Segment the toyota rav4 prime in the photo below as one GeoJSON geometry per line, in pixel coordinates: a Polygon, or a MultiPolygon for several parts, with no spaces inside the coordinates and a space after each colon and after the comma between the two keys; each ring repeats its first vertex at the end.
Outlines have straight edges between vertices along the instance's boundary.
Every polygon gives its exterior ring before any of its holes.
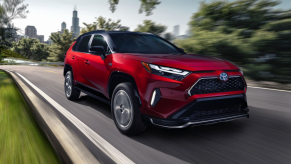
{"type": "Polygon", "coordinates": [[[232,120],[249,116],[246,95],[247,86],[240,68],[231,62],[222,59],[192,54],[187,54],[181,49],[164,39],[156,35],[147,33],[112,31],[94,31],[80,35],[65,54],[64,69],[65,82],[64,84],[66,97],[70,100],[77,100],[82,92],[110,105],[113,119],[119,131],[126,135],[136,135],[144,131],[146,127],[152,125],[167,128],[183,128],[197,125],[208,124],[232,120]]]}

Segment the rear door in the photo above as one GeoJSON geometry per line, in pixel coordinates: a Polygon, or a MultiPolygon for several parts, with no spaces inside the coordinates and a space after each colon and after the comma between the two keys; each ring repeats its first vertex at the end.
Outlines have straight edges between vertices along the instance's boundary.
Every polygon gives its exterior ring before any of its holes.
{"type": "Polygon", "coordinates": [[[84,64],[85,58],[88,52],[88,48],[90,40],[92,35],[88,35],[90,36],[85,36],[81,38],[82,39],[78,42],[77,49],[72,53],[74,54],[70,57],[74,60],[75,60],[73,67],[73,71],[75,80],[84,84],[86,84],[86,80],[83,78],[82,73],[84,70],[85,62],[84,64]]]}
{"type": "Polygon", "coordinates": [[[102,93],[106,93],[105,89],[106,75],[108,72],[109,67],[108,67],[110,59],[111,59],[111,54],[110,56],[108,55],[112,53],[111,52],[103,36],[101,35],[96,34],[92,39],[90,47],[95,46],[103,46],[105,51],[107,52],[105,60],[102,60],[101,56],[99,55],[92,54],[88,53],[86,56],[86,62],[87,62],[83,72],[82,73],[84,78],[89,82],[89,86],[92,87],[102,93]]]}

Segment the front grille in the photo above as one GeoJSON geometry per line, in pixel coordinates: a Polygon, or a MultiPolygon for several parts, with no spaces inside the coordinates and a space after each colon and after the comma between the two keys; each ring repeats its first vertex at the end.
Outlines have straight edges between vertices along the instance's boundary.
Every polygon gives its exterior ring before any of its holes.
{"type": "Polygon", "coordinates": [[[237,114],[243,112],[240,106],[232,106],[234,107],[225,108],[210,110],[201,110],[203,111],[195,110],[194,112],[190,117],[190,119],[194,119],[206,117],[222,115],[231,114],[237,114]]]}
{"type": "Polygon", "coordinates": [[[242,78],[243,77],[229,77],[229,79],[225,82],[220,81],[218,78],[201,79],[194,85],[190,91],[191,96],[192,95],[197,94],[202,94],[215,93],[224,92],[235,91],[244,90],[245,84],[242,78]]]}

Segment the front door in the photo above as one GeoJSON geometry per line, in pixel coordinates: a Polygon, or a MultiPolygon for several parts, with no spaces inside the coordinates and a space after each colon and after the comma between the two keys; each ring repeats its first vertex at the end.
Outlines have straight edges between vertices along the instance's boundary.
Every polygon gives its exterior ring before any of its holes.
{"type": "MultiPolygon", "coordinates": [[[[105,88],[106,75],[109,71],[107,66],[109,62],[111,55],[110,56],[106,56],[105,60],[102,60],[101,56],[93,54],[88,53],[86,56],[86,64],[84,68],[84,71],[82,71],[83,75],[84,78],[89,82],[89,86],[92,87],[100,92],[104,94],[106,93],[105,88]]],[[[90,46],[88,47],[97,46],[103,46],[105,51],[107,52],[106,55],[110,54],[110,51],[108,46],[102,35],[94,35],[90,46]]]]}

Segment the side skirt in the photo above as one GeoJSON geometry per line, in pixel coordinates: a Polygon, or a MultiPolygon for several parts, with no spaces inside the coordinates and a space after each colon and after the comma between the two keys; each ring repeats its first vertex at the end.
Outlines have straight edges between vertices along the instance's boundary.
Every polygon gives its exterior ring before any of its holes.
{"type": "Polygon", "coordinates": [[[111,105],[110,100],[109,100],[101,93],[82,84],[78,83],[80,84],[75,85],[75,88],[88,95],[96,99],[105,103],[109,105],[111,105]]]}

